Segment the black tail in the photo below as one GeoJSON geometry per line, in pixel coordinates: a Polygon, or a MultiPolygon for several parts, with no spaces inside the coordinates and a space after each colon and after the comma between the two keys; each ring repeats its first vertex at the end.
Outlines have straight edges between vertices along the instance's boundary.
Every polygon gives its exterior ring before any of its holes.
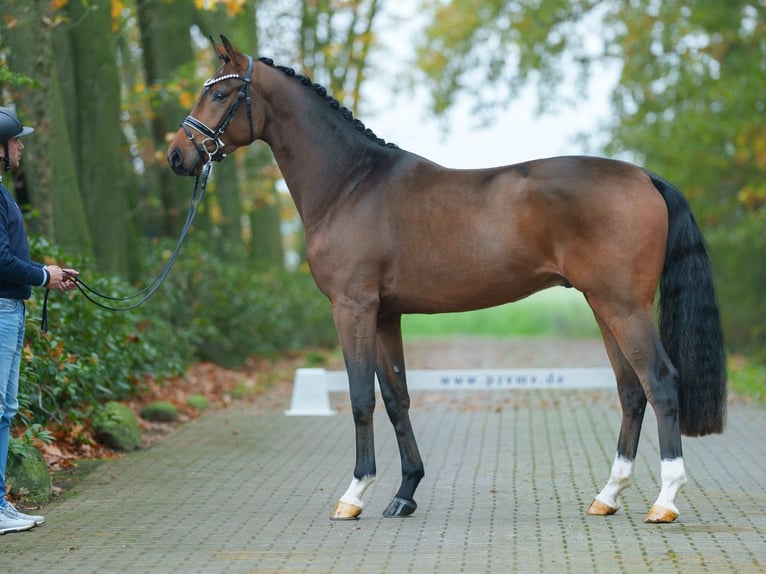
{"type": "Polygon", "coordinates": [[[718,306],[714,290],[709,257],[705,241],[686,201],[679,189],[655,174],[648,173],[654,185],[667,202],[669,227],[666,257],[660,281],[660,334],[663,345],[680,378],[679,416],[681,432],[689,437],[723,432],[726,413],[726,358],[718,306]]]}

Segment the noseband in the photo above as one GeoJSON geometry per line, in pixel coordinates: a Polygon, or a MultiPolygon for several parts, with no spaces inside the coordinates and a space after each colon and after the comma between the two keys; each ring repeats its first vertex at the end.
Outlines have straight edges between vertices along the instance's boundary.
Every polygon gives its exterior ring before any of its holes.
{"type": "Polygon", "coordinates": [[[210,161],[220,161],[227,156],[222,151],[224,144],[220,139],[242,101],[245,99],[251,142],[255,139],[253,129],[252,119],[251,98],[249,92],[253,67],[253,58],[247,55],[248,65],[245,77],[237,74],[228,74],[215,78],[210,78],[202,85],[205,89],[219,82],[230,79],[238,79],[244,81],[235,99],[217,129],[213,130],[203,123],[190,115],[183,119],[181,126],[203,160],[210,161]],[[201,142],[197,142],[190,128],[193,128],[205,137],[201,142]],[[208,140],[215,145],[213,151],[208,150],[207,145],[208,140]]]}

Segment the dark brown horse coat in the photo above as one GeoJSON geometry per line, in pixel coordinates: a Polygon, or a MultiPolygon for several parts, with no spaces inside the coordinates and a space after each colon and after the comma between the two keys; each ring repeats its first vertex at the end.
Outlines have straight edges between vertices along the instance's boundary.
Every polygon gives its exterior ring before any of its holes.
{"type": "Polygon", "coordinates": [[[400,322],[402,314],[472,310],[514,301],[551,286],[574,287],[584,294],[598,322],[618,382],[623,418],[612,474],[588,513],[609,515],[619,508],[618,497],[630,477],[647,400],[657,415],[663,479],[662,491],[646,520],[670,521],[679,514],[672,500],[685,480],[680,431],[693,435],[722,431],[725,406],[725,368],[720,324],[704,241],[681,193],[668,182],[634,165],[595,157],[559,157],[482,170],[451,170],[381,141],[318,86],[288,69],[242,55],[223,37],[223,48],[216,48],[223,65],[206,84],[199,101],[169,147],[168,161],[177,174],[198,174],[203,164],[260,138],[270,146],[305,226],[308,262],[319,289],[330,299],[348,373],[358,452],[352,482],[332,517],[353,519],[361,512],[363,492],[376,473],[372,427],[375,373],[398,440],[402,462],[402,485],[384,514],[405,516],[415,510],[414,491],[425,472],[411,428],[400,322]],[[662,292],[661,338],[654,325],[652,307],[659,284],[662,292]]]}

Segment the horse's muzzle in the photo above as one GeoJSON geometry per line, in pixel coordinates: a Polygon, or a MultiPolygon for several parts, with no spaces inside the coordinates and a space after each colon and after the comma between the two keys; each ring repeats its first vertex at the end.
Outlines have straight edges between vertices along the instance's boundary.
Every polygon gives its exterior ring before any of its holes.
{"type": "Polygon", "coordinates": [[[178,175],[193,175],[199,171],[200,158],[197,155],[192,163],[188,166],[184,165],[184,157],[180,150],[176,147],[172,147],[167,154],[167,160],[172,170],[178,175]]]}

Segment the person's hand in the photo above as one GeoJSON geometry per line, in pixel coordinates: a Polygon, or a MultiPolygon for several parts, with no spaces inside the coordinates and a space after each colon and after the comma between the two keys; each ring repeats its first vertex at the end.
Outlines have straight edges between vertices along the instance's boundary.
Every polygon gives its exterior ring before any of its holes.
{"type": "Polygon", "coordinates": [[[64,269],[56,265],[47,265],[45,268],[49,275],[49,281],[47,285],[47,289],[55,289],[63,292],[70,291],[76,288],[77,278],[79,274],[77,270],[68,268],[64,269]]]}

